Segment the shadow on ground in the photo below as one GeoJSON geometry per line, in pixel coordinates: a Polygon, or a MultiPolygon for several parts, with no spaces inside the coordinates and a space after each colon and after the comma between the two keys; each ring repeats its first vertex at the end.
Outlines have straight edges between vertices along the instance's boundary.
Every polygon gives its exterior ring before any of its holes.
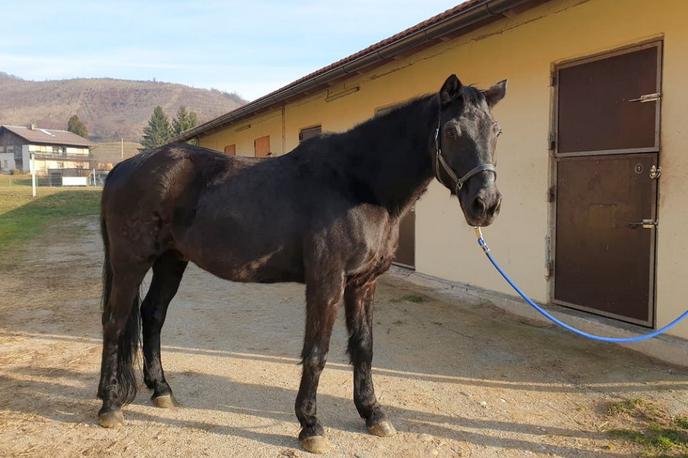
{"type": "MultiPolygon", "coordinates": [[[[423,432],[436,437],[463,441],[482,446],[493,446],[541,453],[542,448],[536,438],[555,435],[566,438],[588,438],[605,439],[605,435],[595,431],[580,431],[546,425],[518,423],[503,421],[485,421],[467,418],[428,413],[398,408],[387,408],[387,412],[401,431],[408,431],[413,426],[421,426],[423,432]],[[492,435],[466,431],[458,431],[452,428],[518,433],[534,436],[534,440],[503,440],[492,435]]],[[[0,377],[0,386],[13,389],[15,395],[6,408],[42,417],[59,422],[73,423],[94,422],[98,403],[86,400],[93,397],[93,390],[82,387],[92,385],[97,378],[97,374],[76,372],[59,368],[20,368],[16,373],[49,380],[39,381],[27,381],[4,375],[0,377]],[[79,381],[81,386],[69,386],[52,380],[65,379],[79,381]]],[[[220,405],[206,401],[202,396],[193,401],[181,399],[182,406],[177,411],[188,409],[226,412],[282,422],[295,422],[294,414],[282,408],[292,404],[296,396],[296,391],[272,386],[250,384],[202,373],[171,373],[170,379],[193,378],[192,383],[196,391],[203,392],[214,389],[219,385],[223,387],[226,402],[220,405]]],[[[258,431],[256,428],[242,428],[208,422],[170,418],[162,415],[165,411],[150,407],[146,395],[147,391],[143,389],[134,403],[124,409],[128,422],[151,422],[183,429],[188,428],[199,429],[216,434],[241,437],[271,445],[287,447],[299,447],[295,437],[258,431]]],[[[323,410],[348,408],[352,421],[336,422],[327,425],[326,429],[339,429],[350,432],[365,434],[364,422],[356,418],[356,413],[351,400],[320,394],[319,402],[323,410]]],[[[581,451],[569,446],[548,447],[548,451],[563,455],[576,454],[581,451]]],[[[628,456],[624,454],[606,453],[606,456],[628,456]]]]}

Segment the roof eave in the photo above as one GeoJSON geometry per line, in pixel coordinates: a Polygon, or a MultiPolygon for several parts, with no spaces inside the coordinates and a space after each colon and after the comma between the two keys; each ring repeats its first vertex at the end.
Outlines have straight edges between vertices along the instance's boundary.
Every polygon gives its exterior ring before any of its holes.
{"type": "Polygon", "coordinates": [[[51,145],[59,146],[76,147],[82,147],[86,148],[86,147],[90,148],[93,144],[92,143],[86,144],[80,144],[65,142],[38,141],[33,140],[22,137],[30,144],[51,145]]]}
{"type": "Polygon", "coordinates": [[[496,20],[502,17],[504,12],[534,0],[484,0],[442,20],[422,28],[351,60],[342,59],[342,63],[320,73],[316,70],[312,77],[298,80],[236,109],[191,129],[172,139],[170,143],[186,141],[206,132],[217,129],[292,98],[313,90],[335,80],[384,62],[388,59],[420,46],[428,44],[441,37],[459,32],[483,21],[496,20]]]}

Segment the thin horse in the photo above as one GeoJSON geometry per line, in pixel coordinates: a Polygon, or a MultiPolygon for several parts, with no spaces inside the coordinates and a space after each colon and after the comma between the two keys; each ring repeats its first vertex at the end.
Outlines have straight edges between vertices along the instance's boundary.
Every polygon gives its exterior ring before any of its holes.
{"type": "Polygon", "coordinates": [[[189,261],[222,278],[240,282],[300,282],[306,284],[306,317],[302,377],[294,407],[302,428],[299,437],[304,449],[318,453],[327,447],[324,430],[316,415],[316,391],[329,349],[330,338],[339,305],[344,304],[349,335],[348,350],[353,368],[353,399],[371,434],[387,437],[395,431],[376,398],[371,373],[373,353],[373,299],[377,278],[390,267],[397,245],[400,220],[423,193],[434,176],[457,196],[468,224],[478,227],[490,224],[499,211],[502,196],[497,189],[494,154],[499,128],[490,110],[506,94],[505,80],[484,91],[462,84],[454,74],[446,80],[440,91],[411,101],[389,113],[364,122],[345,133],[325,135],[306,141],[284,156],[265,159],[230,157],[206,149],[180,143],[144,153],[118,164],[109,175],[102,196],[101,225],[105,251],[103,301],[103,354],[98,396],[103,401],[98,423],[107,428],[123,424],[122,406],[136,397],[135,357],[142,325],[145,385],[153,391],[152,400],[159,407],[174,406],[174,398],[160,361],[160,336],[168,305],[174,296],[189,261]],[[151,286],[139,308],[139,288],[146,272],[153,269],[151,286]]]}

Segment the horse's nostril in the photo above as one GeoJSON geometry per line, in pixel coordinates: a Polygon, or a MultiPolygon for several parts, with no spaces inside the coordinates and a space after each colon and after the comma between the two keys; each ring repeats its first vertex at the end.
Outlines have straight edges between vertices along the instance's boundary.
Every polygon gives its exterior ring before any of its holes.
{"type": "Polygon", "coordinates": [[[486,207],[484,200],[480,197],[476,197],[473,202],[472,204],[472,208],[475,214],[479,216],[485,215],[486,207]]]}
{"type": "Polygon", "coordinates": [[[501,205],[501,199],[499,199],[488,209],[488,213],[491,215],[492,215],[496,214],[499,210],[501,205]]]}

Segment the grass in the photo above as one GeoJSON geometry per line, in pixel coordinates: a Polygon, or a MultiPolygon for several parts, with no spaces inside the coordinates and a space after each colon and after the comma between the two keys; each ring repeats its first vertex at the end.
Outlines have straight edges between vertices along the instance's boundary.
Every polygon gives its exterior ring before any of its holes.
{"type": "Polygon", "coordinates": [[[20,176],[0,175],[0,255],[17,247],[61,222],[69,219],[99,214],[100,188],[82,188],[38,187],[36,199],[31,197],[30,179],[20,176]]]}
{"type": "Polygon", "coordinates": [[[398,298],[392,299],[391,302],[396,303],[402,302],[423,303],[429,301],[426,297],[418,295],[412,294],[398,298]]]}
{"type": "Polygon", "coordinates": [[[611,437],[636,445],[641,449],[644,456],[653,457],[688,457],[688,417],[672,417],[659,406],[649,401],[640,399],[630,399],[608,404],[607,413],[611,419],[620,421],[625,426],[621,428],[613,428],[607,431],[611,437]]]}

